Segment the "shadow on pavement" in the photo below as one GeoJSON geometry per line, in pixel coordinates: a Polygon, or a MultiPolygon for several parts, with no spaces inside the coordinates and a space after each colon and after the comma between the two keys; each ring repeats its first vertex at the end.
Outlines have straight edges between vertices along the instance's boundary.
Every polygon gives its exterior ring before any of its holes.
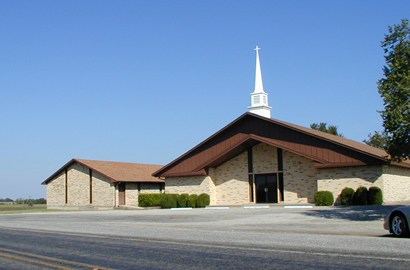
{"type": "Polygon", "coordinates": [[[304,214],[308,216],[319,217],[330,219],[342,219],[354,221],[371,221],[383,219],[391,210],[397,207],[397,205],[389,205],[387,206],[335,206],[331,208],[312,209],[314,210],[304,212],[304,214]]]}

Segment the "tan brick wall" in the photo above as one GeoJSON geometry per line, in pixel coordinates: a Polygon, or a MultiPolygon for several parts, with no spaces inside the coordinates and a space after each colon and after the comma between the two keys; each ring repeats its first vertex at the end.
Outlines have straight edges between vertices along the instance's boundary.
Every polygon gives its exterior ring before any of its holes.
{"type": "MultiPolygon", "coordinates": [[[[148,183],[141,183],[141,189],[140,194],[144,193],[147,194],[147,193],[152,194],[161,193],[159,188],[159,184],[155,183],[154,184],[148,183]]],[[[164,191],[163,189],[162,192],[164,191]]]]}
{"type": "Polygon", "coordinates": [[[216,199],[214,203],[217,205],[241,205],[249,203],[249,196],[248,173],[247,152],[244,152],[219,166],[215,169],[215,173],[216,181],[215,179],[216,189],[216,199]]]}
{"type": "Polygon", "coordinates": [[[136,183],[126,183],[125,192],[125,206],[134,206],[134,207],[138,206],[138,184],[136,183]]]}
{"type": "MultiPolygon", "coordinates": [[[[253,147],[252,151],[253,157],[253,173],[255,174],[277,173],[278,162],[277,159],[277,148],[264,143],[260,143],[253,147]]],[[[247,169],[247,162],[246,164],[246,171],[247,169]]]]}
{"type": "Polygon", "coordinates": [[[93,175],[92,184],[92,206],[95,207],[113,207],[115,203],[115,189],[113,183],[108,179],[102,175],[94,171],[93,170],[92,177],[93,175]]]}
{"type": "MultiPolygon", "coordinates": [[[[385,202],[405,200],[410,200],[410,169],[396,167],[364,166],[322,169],[315,169],[315,162],[287,151],[283,151],[284,179],[284,204],[314,203],[314,195],[317,191],[324,190],[331,191],[338,203],[340,199],[339,196],[343,188],[348,187],[355,189],[360,186],[370,187],[377,186],[383,190],[385,202]]],[[[211,205],[241,205],[249,203],[248,166],[246,151],[217,167],[209,169],[209,176],[169,178],[166,179],[166,193],[184,193],[193,194],[208,193],[211,197],[211,205]]],[[[277,148],[261,143],[253,147],[253,161],[254,174],[277,173],[277,148]]]]}
{"type": "Polygon", "coordinates": [[[384,202],[406,201],[410,201],[410,169],[397,167],[393,166],[383,166],[383,185],[384,183],[383,192],[384,202]]]}
{"type": "Polygon", "coordinates": [[[57,208],[80,209],[86,207],[106,208],[114,206],[115,197],[115,190],[114,186],[110,180],[96,172],[93,170],[92,189],[92,204],[90,204],[90,182],[89,169],[86,167],[79,164],[74,164],[67,169],[67,178],[68,182],[67,193],[68,202],[65,205],[65,173],[63,172],[47,184],[47,208],[57,208]]]}
{"type": "MultiPolygon", "coordinates": [[[[159,184],[141,183],[140,184],[141,189],[138,192],[138,183],[126,183],[125,198],[125,206],[136,207],[138,206],[138,200],[139,194],[143,194],[143,193],[147,194],[151,194],[160,193],[159,186],[159,184]]],[[[119,197],[118,197],[117,198],[117,202],[119,201],[119,197]]],[[[117,191],[117,197],[118,193],[117,191]]]]}
{"type": "Polygon", "coordinates": [[[197,194],[206,193],[210,195],[211,205],[215,204],[215,198],[216,197],[212,196],[215,185],[210,176],[194,176],[190,177],[174,177],[166,179],[166,183],[165,192],[168,193],[173,193],[180,194],[184,193],[193,194],[197,194]]]}
{"type": "Polygon", "coordinates": [[[382,166],[358,166],[354,167],[333,168],[325,169],[321,169],[317,171],[318,191],[327,190],[332,192],[337,203],[341,202],[339,196],[341,192],[345,187],[349,187],[355,190],[360,186],[363,186],[368,188],[372,186],[376,186],[383,189],[383,171],[382,166]]]}
{"type": "MultiPolygon", "coordinates": [[[[216,168],[210,168],[208,177],[190,177],[166,178],[166,193],[184,193],[193,194],[208,193],[211,197],[211,205],[242,205],[250,203],[248,177],[248,166],[247,153],[246,151],[221,165],[216,168]]],[[[284,181],[285,203],[300,203],[313,202],[313,198],[317,188],[315,174],[314,163],[307,159],[288,152],[284,151],[284,168],[286,172],[284,175],[284,181]]],[[[277,148],[268,145],[261,142],[253,148],[254,174],[277,173],[277,148]]]]}
{"type": "Polygon", "coordinates": [[[209,176],[207,180],[209,183],[209,190],[208,194],[210,195],[210,205],[217,205],[216,200],[217,202],[217,190],[215,182],[216,176],[216,169],[214,168],[209,168],[208,173],[209,176]]]}
{"type": "Polygon", "coordinates": [[[293,203],[297,204],[300,203],[310,203],[314,201],[314,195],[317,190],[316,177],[316,171],[314,167],[314,162],[308,159],[283,150],[284,181],[284,202],[292,204],[293,203]]]}
{"type": "Polygon", "coordinates": [[[47,184],[47,208],[63,207],[65,204],[65,172],[63,172],[47,184]]]}
{"type": "Polygon", "coordinates": [[[71,206],[85,206],[89,205],[89,173],[87,168],[79,164],[74,164],[68,168],[68,204],[71,206]]]}

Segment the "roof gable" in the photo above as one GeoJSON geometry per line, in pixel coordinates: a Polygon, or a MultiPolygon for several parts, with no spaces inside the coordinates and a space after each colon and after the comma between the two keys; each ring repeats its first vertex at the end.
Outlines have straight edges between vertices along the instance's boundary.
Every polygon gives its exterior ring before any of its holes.
{"type": "MultiPolygon", "coordinates": [[[[186,153],[154,173],[155,176],[162,176],[167,177],[172,176],[205,175],[207,168],[217,166],[258,143],[263,142],[268,144],[305,157],[315,161],[319,167],[334,167],[373,164],[383,164],[387,163],[387,152],[361,143],[337,136],[307,128],[274,119],[269,119],[250,113],[245,113],[222,129],[186,153]]],[[[407,166],[410,164],[404,163],[400,165],[407,166]]]]}
{"type": "Polygon", "coordinates": [[[92,160],[76,159],[72,159],[62,167],[44,181],[42,184],[46,184],[54,179],[55,177],[74,164],[80,164],[108,178],[113,182],[163,182],[163,180],[156,178],[151,174],[163,166],[161,165],[148,164],[134,163],[120,162],[102,161],[92,160]]]}

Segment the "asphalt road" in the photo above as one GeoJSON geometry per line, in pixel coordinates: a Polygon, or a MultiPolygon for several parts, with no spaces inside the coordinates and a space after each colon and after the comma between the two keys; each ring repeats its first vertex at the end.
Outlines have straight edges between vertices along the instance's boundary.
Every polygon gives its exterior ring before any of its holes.
{"type": "Polygon", "coordinates": [[[268,209],[247,209],[174,211],[166,210],[83,212],[63,212],[36,214],[0,215],[0,269],[180,269],[250,269],[254,268],[281,269],[351,269],[355,268],[380,269],[410,269],[410,239],[398,239],[386,236],[387,232],[382,229],[382,217],[390,208],[343,208],[285,209],[277,207],[268,209]]]}

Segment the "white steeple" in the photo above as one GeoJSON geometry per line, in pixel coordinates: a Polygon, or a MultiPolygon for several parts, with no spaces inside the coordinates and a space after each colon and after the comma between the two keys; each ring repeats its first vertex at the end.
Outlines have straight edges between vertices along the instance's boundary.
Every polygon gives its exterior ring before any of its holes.
{"type": "Polygon", "coordinates": [[[256,63],[255,84],[255,88],[253,92],[252,94],[251,92],[251,105],[249,108],[249,112],[257,114],[264,117],[271,118],[271,108],[268,104],[268,94],[264,91],[261,70],[259,56],[259,51],[260,49],[257,45],[255,49],[256,53],[256,63]]]}

